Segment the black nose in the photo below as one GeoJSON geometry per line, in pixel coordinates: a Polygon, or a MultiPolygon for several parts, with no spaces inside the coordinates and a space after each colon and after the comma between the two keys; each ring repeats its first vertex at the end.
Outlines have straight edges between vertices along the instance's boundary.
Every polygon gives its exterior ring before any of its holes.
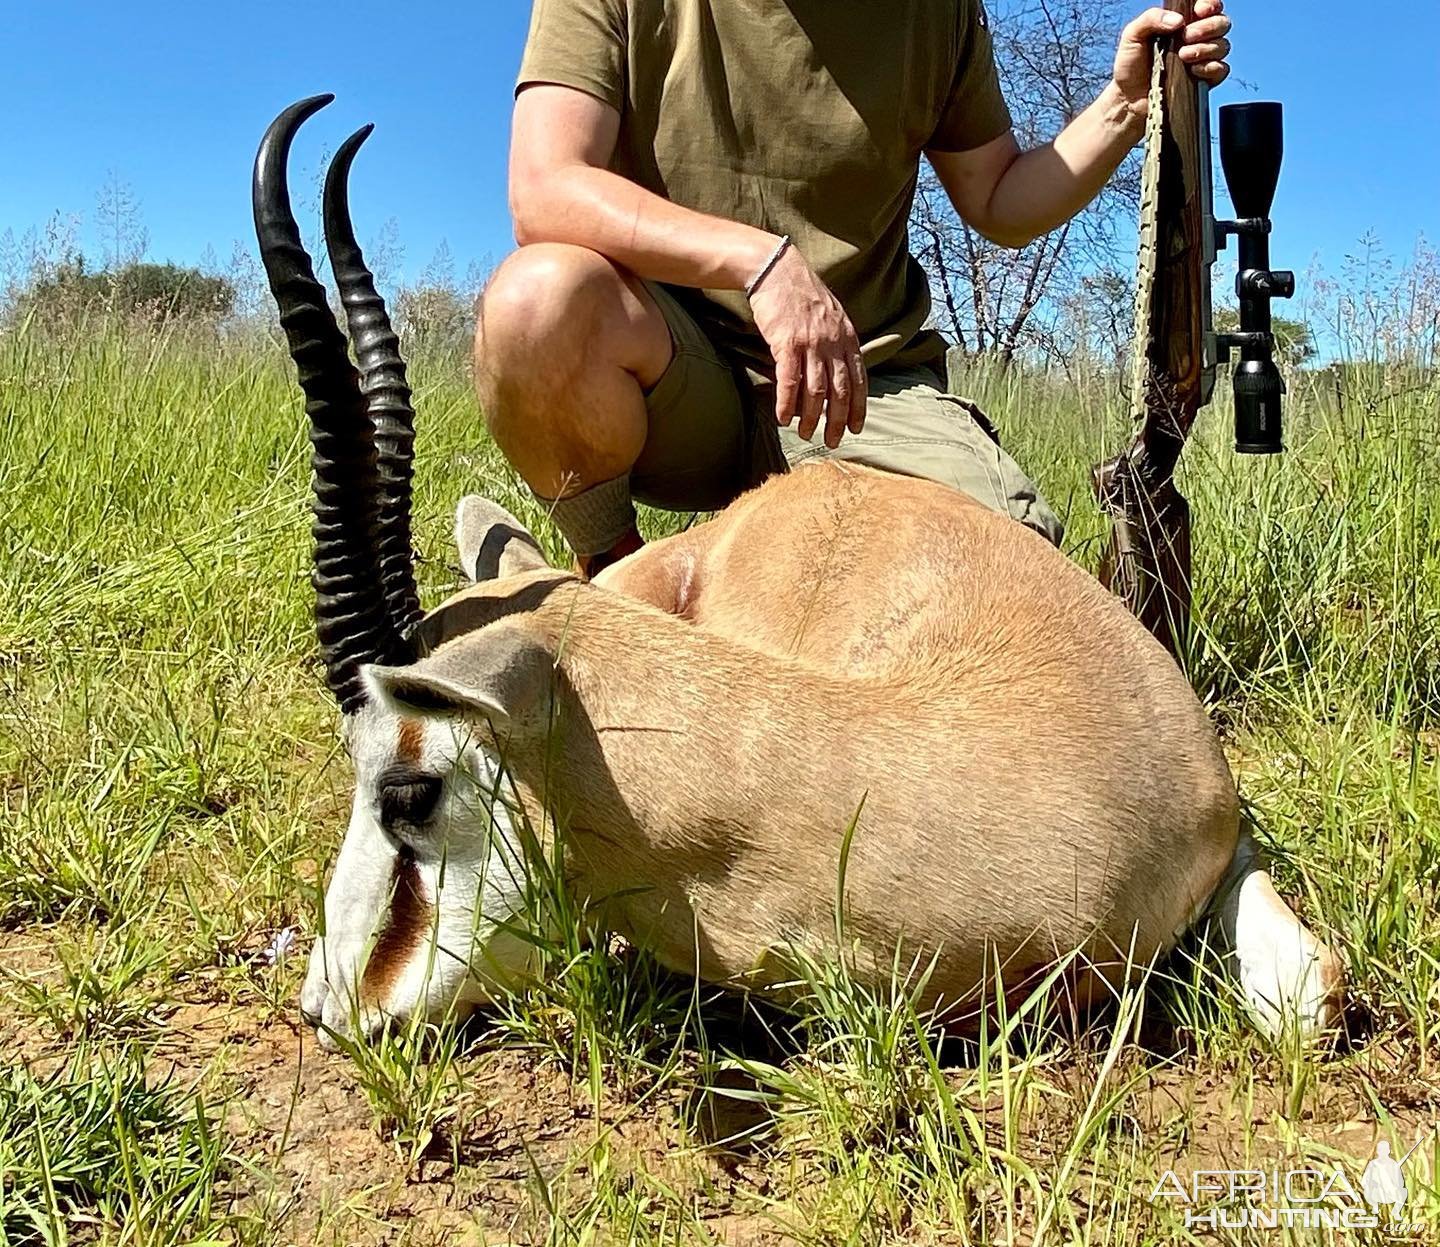
{"type": "Polygon", "coordinates": [[[387,830],[397,825],[422,826],[433,813],[443,787],[443,780],[437,776],[411,771],[388,773],[382,777],[379,786],[381,823],[387,830]]]}

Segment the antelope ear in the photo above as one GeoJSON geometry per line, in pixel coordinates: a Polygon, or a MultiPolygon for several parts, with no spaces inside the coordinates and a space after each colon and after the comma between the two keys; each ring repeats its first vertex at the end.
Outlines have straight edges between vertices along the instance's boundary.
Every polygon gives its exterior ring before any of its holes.
{"type": "Polygon", "coordinates": [[[477,495],[470,495],[461,499],[456,511],[455,540],[461,565],[466,575],[476,583],[545,568],[549,566],[536,539],[518,520],[499,504],[477,495]]]}
{"type": "Polygon", "coordinates": [[[521,628],[500,626],[459,638],[430,656],[404,667],[371,666],[366,669],[366,679],[378,703],[399,714],[427,717],[484,718],[500,730],[511,727],[547,696],[554,676],[554,660],[547,650],[521,628]]]}

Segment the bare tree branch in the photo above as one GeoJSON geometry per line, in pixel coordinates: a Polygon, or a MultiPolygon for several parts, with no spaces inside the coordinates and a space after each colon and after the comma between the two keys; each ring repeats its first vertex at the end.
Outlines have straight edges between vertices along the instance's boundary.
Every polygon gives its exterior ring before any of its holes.
{"type": "MultiPolygon", "coordinates": [[[[1112,353],[1116,328],[1123,323],[1127,282],[1095,279],[1122,272],[1129,265],[1134,213],[1138,198],[1138,162],[1132,158],[1076,219],[1018,252],[989,242],[959,220],[931,169],[922,171],[911,228],[923,242],[917,251],[931,281],[940,326],[969,354],[994,353],[1006,362],[1029,353],[1056,360],[1080,349],[1095,358],[1112,353]],[[1098,306],[1105,299],[1119,300],[1113,308],[1098,306]],[[1082,327],[1094,336],[1077,340],[1082,327]]],[[[1028,147],[1049,141],[1100,92],[1111,74],[1114,47],[1124,14],[1116,0],[993,0],[990,20],[999,67],[1019,142],[1028,147]]]]}

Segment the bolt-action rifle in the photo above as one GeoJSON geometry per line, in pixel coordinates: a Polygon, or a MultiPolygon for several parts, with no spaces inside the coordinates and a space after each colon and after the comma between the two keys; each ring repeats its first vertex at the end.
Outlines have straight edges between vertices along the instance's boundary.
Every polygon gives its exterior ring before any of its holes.
{"type": "MultiPolygon", "coordinates": [[[[1217,366],[1238,349],[1240,358],[1233,371],[1237,452],[1269,455],[1282,451],[1281,400],[1285,387],[1273,359],[1270,300],[1294,295],[1294,274],[1269,270],[1270,211],[1278,181],[1283,145],[1281,105],[1273,103],[1234,104],[1219,109],[1221,159],[1237,219],[1217,221],[1214,214],[1208,87],[1194,79],[1178,56],[1179,41],[1167,39],[1151,106],[1162,103],[1160,118],[1147,143],[1136,312],[1136,350],[1145,354],[1136,372],[1137,437],[1124,452],[1093,470],[1095,493],[1113,523],[1100,576],[1174,655],[1181,655],[1189,629],[1191,601],[1191,525],[1189,505],[1176,486],[1173,474],[1199,410],[1211,400],[1217,366]],[[1239,331],[1217,335],[1213,327],[1211,269],[1231,236],[1238,240],[1239,331]]],[[[1166,7],[1192,18],[1194,0],[1164,0],[1166,7]]]]}

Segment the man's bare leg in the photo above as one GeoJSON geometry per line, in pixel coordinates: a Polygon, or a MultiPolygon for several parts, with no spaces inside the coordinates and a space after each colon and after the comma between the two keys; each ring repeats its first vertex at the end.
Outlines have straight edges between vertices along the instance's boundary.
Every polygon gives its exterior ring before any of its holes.
{"type": "Polygon", "coordinates": [[[642,545],[628,491],[628,475],[644,448],[648,430],[645,394],[664,374],[674,353],[668,326],[642,283],[595,252],[561,243],[523,247],[503,262],[490,281],[480,303],[475,347],[476,385],[487,425],[502,451],[537,496],[551,504],[554,517],[588,577],[642,545]]]}

